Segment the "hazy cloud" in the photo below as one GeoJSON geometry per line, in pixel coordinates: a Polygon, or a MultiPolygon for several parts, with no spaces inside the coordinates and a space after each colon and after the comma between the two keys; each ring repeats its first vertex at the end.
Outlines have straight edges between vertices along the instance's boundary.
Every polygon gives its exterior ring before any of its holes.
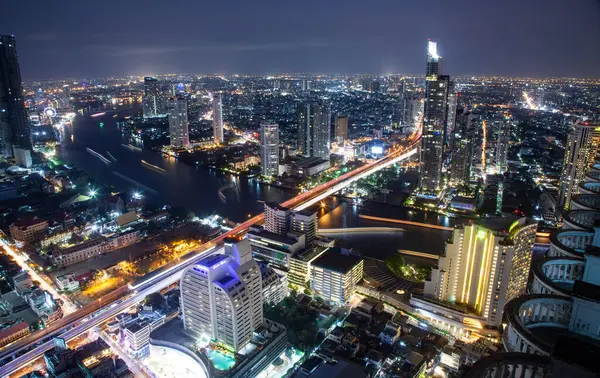
{"type": "Polygon", "coordinates": [[[59,33],[49,32],[42,32],[40,33],[35,33],[27,35],[26,34],[23,38],[29,41],[42,42],[46,42],[57,41],[61,39],[61,35],[59,33]]]}
{"type": "Polygon", "coordinates": [[[247,43],[232,43],[180,46],[164,45],[166,46],[134,46],[99,45],[97,44],[86,47],[87,50],[94,50],[104,55],[119,57],[135,56],[159,55],[186,52],[204,52],[213,51],[236,52],[250,51],[273,50],[288,50],[310,48],[324,48],[330,45],[321,41],[304,41],[306,42],[247,43]]]}

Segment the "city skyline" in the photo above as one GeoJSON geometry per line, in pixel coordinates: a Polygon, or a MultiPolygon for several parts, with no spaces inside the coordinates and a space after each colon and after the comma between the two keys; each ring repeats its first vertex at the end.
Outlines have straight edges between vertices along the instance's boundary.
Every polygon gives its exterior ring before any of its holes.
{"type": "Polygon", "coordinates": [[[420,3],[337,1],[298,4],[261,1],[234,5],[176,0],[167,5],[131,0],[115,6],[108,0],[94,8],[68,0],[51,7],[44,4],[0,8],[29,26],[25,34],[0,34],[0,280],[0,376],[210,378],[422,377],[561,376],[593,377],[599,371],[593,362],[600,354],[600,69],[595,67],[600,1],[566,5],[553,0],[506,1],[501,8],[468,0],[420,3]],[[599,74],[596,79],[499,77],[497,71],[513,72],[599,74]],[[318,75],[316,71],[346,72],[361,69],[365,73],[318,75]],[[45,78],[27,82],[27,69],[45,78]],[[464,75],[473,68],[492,76],[464,75]],[[163,74],[168,72],[213,72],[209,74],[163,74]],[[72,80],[49,78],[67,72],[72,80]],[[256,70],[262,74],[231,74],[256,70]]]}
{"type": "Polygon", "coordinates": [[[146,7],[144,17],[139,16],[137,3],[118,4],[118,8],[107,5],[91,12],[84,6],[75,2],[64,3],[59,7],[43,3],[11,6],[11,18],[0,17],[5,32],[17,36],[23,78],[27,80],[115,75],[153,75],[165,73],[270,74],[285,72],[329,73],[421,74],[423,41],[429,37],[444,46],[439,53],[447,59],[446,71],[458,75],[486,75],[552,77],[600,77],[600,69],[594,64],[600,53],[592,47],[600,35],[600,27],[596,21],[600,13],[600,2],[586,1],[574,3],[533,1],[525,3],[508,2],[501,9],[464,0],[457,3],[403,4],[384,1],[376,6],[356,1],[342,3],[330,2],[321,6],[309,23],[294,10],[291,4],[252,3],[233,8],[214,3],[202,4],[185,2],[173,7],[146,7]],[[508,24],[519,24],[520,28],[509,28],[508,24]],[[25,24],[18,21],[25,18],[31,21],[25,24]],[[85,28],[79,23],[85,19],[85,28]],[[49,25],[48,19],[57,21],[49,25]]]}

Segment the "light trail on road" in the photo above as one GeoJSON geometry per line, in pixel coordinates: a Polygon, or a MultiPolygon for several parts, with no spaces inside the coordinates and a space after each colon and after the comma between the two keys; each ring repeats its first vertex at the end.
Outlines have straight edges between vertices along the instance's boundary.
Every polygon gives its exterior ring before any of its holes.
{"type": "Polygon", "coordinates": [[[0,242],[5,252],[15,260],[19,266],[31,276],[33,280],[40,283],[40,288],[50,293],[55,298],[60,299],[63,303],[62,310],[65,315],[75,312],[77,308],[66,296],[59,294],[55,288],[46,281],[43,277],[39,275],[37,271],[28,264],[26,260],[21,254],[14,250],[12,248],[4,239],[0,238],[0,242]]]}

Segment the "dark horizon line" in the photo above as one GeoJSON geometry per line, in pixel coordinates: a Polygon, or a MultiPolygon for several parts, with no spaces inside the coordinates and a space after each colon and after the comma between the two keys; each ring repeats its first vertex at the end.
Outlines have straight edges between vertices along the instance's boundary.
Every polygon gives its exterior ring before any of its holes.
{"type": "MultiPolygon", "coordinates": [[[[131,77],[143,77],[148,76],[152,77],[171,76],[198,76],[217,77],[221,76],[228,77],[239,75],[239,76],[254,77],[280,76],[284,75],[297,76],[358,76],[362,75],[375,77],[392,76],[405,76],[411,78],[424,78],[425,74],[397,73],[380,74],[370,73],[327,73],[321,72],[317,73],[311,72],[281,72],[277,73],[265,73],[261,74],[255,73],[230,73],[226,74],[218,73],[167,73],[149,74],[103,75],[80,77],[47,78],[43,79],[23,79],[23,83],[61,81],[69,81],[74,80],[79,81],[95,79],[115,79],[131,77]]],[[[508,79],[529,79],[538,80],[542,79],[553,80],[582,80],[591,81],[600,80],[600,77],[572,76],[511,76],[488,74],[465,74],[453,75],[449,74],[450,78],[485,78],[508,79]]],[[[442,75],[449,75],[445,73],[442,75]]]]}

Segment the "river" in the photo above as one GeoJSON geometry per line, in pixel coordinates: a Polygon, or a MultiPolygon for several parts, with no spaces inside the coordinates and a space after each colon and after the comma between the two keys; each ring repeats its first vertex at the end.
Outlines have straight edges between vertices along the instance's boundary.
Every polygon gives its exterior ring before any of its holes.
{"type": "MultiPolygon", "coordinates": [[[[135,142],[120,132],[111,113],[99,117],[77,116],[74,120],[72,127],[66,127],[62,135],[58,155],[63,162],[75,166],[100,182],[112,185],[119,190],[130,193],[140,190],[150,201],[157,204],[189,208],[201,217],[213,214],[218,214],[235,222],[239,222],[263,210],[263,201],[274,201],[281,202],[293,196],[294,192],[260,184],[255,180],[241,177],[202,167],[193,167],[161,154],[147,150],[126,148],[121,145],[135,142]],[[85,149],[90,148],[112,162],[108,164],[85,149]],[[162,168],[164,172],[144,166],[141,159],[162,168]],[[219,189],[225,196],[225,200],[219,196],[219,189]],[[142,187],[137,187],[133,182],[140,183],[142,187]]],[[[364,254],[381,260],[401,249],[437,254],[441,253],[451,232],[371,221],[359,218],[358,214],[365,214],[441,225],[449,227],[453,226],[456,220],[435,214],[375,203],[368,203],[359,207],[340,202],[337,198],[328,198],[326,209],[319,209],[319,228],[373,227],[378,226],[401,228],[399,232],[368,234],[345,234],[335,235],[335,239],[343,239],[343,244],[361,250],[364,254]]],[[[419,261],[428,265],[431,261],[419,261]]]]}
{"type": "Polygon", "coordinates": [[[136,190],[141,191],[150,201],[160,205],[189,208],[201,217],[214,214],[218,214],[235,222],[239,222],[262,211],[264,201],[274,201],[281,202],[293,196],[295,192],[258,184],[257,180],[240,177],[201,167],[195,167],[180,163],[175,159],[149,150],[133,150],[121,146],[134,142],[119,131],[111,112],[103,116],[93,117],[78,115],[74,120],[72,127],[65,127],[58,152],[58,157],[65,163],[76,166],[98,181],[112,185],[120,191],[132,193],[136,190]],[[86,150],[88,147],[112,162],[107,164],[86,150]],[[162,168],[164,172],[144,166],[142,160],[162,168]],[[137,188],[133,181],[144,186],[137,188]],[[220,188],[225,198],[219,196],[220,188]]]}

